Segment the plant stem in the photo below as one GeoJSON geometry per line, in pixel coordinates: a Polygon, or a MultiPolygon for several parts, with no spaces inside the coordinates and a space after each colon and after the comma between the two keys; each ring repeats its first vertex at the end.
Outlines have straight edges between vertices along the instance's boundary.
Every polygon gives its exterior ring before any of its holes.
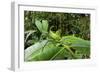
{"type": "Polygon", "coordinates": [[[69,46],[62,44],[71,54],[74,58],[76,58],[73,52],[69,47],[69,46]]]}
{"type": "Polygon", "coordinates": [[[52,60],[63,50],[65,49],[63,48],[57,52],[50,60],[52,60]]]}
{"type": "Polygon", "coordinates": [[[48,42],[48,40],[42,48],[41,47],[42,51],[43,52],[45,46],[46,46],[48,42]]]}

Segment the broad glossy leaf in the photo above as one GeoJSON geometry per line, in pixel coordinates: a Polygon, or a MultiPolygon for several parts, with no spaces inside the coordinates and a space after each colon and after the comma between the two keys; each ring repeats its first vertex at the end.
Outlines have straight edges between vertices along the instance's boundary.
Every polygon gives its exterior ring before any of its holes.
{"type": "Polygon", "coordinates": [[[35,52],[43,47],[44,47],[44,46],[47,42],[47,40],[43,40],[43,41],[35,43],[35,44],[31,46],[26,49],[25,49],[24,53],[25,51],[25,60],[27,61],[31,54],[35,52]]]}
{"type": "Polygon", "coordinates": [[[40,48],[36,51],[32,51],[34,52],[26,59],[29,61],[39,61],[46,60],[50,60],[50,59],[59,49],[55,47],[54,46],[53,44],[49,43],[48,42],[47,47],[46,45],[42,51],[42,48],[40,48]]]}
{"type": "Polygon", "coordinates": [[[46,46],[45,46],[43,50],[42,49],[42,48],[37,49],[39,50],[33,51],[33,53],[29,56],[28,57],[26,61],[39,61],[52,60],[56,60],[60,59],[58,60],[65,59],[66,55],[67,57],[68,52],[66,53],[67,52],[63,49],[65,48],[57,47],[51,42],[48,42],[46,46]]]}
{"type": "Polygon", "coordinates": [[[59,53],[55,58],[55,60],[62,60],[73,59],[73,57],[70,53],[69,51],[64,49],[64,50],[59,53]]]}
{"type": "Polygon", "coordinates": [[[90,48],[90,41],[84,40],[83,39],[72,36],[64,36],[63,38],[62,36],[61,42],[71,47],[82,48],[90,48]]]}
{"type": "Polygon", "coordinates": [[[84,40],[83,39],[72,36],[64,36],[66,37],[62,37],[61,42],[66,45],[70,47],[70,48],[74,48],[75,50],[75,54],[73,55],[77,56],[75,57],[81,59],[83,55],[91,56],[90,55],[90,41],[84,40]]]}

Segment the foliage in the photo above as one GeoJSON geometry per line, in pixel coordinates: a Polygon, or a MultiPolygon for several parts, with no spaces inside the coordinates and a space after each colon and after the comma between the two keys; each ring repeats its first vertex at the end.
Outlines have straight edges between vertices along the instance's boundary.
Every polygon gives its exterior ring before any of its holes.
{"type": "Polygon", "coordinates": [[[24,20],[25,26],[24,24],[25,30],[23,31],[25,31],[24,35],[25,35],[25,54],[25,61],[38,61],[51,60],[55,60],[72,59],[85,59],[90,58],[90,29],[89,25],[90,23],[90,18],[89,20],[90,15],[88,14],[82,14],[66,13],[62,13],[44,12],[39,12],[25,11],[24,20]]]}

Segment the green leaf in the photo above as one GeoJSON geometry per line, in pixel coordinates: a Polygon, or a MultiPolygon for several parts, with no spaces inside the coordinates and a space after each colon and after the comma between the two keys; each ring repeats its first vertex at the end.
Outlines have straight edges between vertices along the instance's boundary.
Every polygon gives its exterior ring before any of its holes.
{"type": "MultiPolygon", "coordinates": [[[[50,58],[58,51],[56,50],[60,50],[56,48],[52,43],[48,43],[44,48],[43,52],[41,47],[37,47],[39,48],[35,51],[34,50],[30,56],[29,55],[26,61],[37,61],[46,60],[50,60],[50,58]]],[[[38,44],[38,46],[39,46],[39,45],[38,44]]],[[[33,48],[34,48],[34,47],[33,46],[33,48]]]]}
{"type": "Polygon", "coordinates": [[[38,19],[37,21],[36,19],[35,24],[41,33],[47,33],[48,29],[48,21],[46,20],[42,20],[42,21],[41,23],[38,19]]]}
{"type": "Polygon", "coordinates": [[[42,28],[44,32],[47,32],[48,30],[48,21],[46,20],[42,20],[42,28]]]}
{"type": "MultiPolygon", "coordinates": [[[[44,47],[43,52],[41,47],[36,47],[39,48],[34,51],[30,50],[32,51],[32,55],[31,53],[25,60],[25,61],[29,61],[27,62],[32,61],[40,61],[51,60],[60,59],[58,60],[64,59],[67,54],[64,49],[64,48],[54,46],[56,45],[51,42],[48,42],[47,45],[44,46],[43,49],[44,47]]],[[[33,46],[32,48],[34,48],[33,46]]],[[[39,45],[38,44],[38,46],[39,46],[39,45]]],[[[27,51],[26,52],[27,54],[27,51]]]]}
{"type": "Polygon", "coordinates": [[[61,38],[59,34],[55,32],[54,34],[54,32],[50,30],[49,35],[51,37],[56,40],[60,40],[61,38]]]}
{"type": "Polygon", "coordinates": [[[69,46],[69,47],[74,49],[75,51],[74,55],[76,56],[74,57],[81,59],[84,55],[89,56],[90,56],[90,41],[84,40],[80,38],[78,38],[74,36],[64,36],[64,38],[63,36],[61,40],[60,40],[62,44],[69,46]]]}
{"type": "Polygon", "coordinates": [[[27,61],[31,54],[35,52],[43,47],[44,47],[44,46],[47,42],[47,40],[43,40],[42,42],[38,42],[31,46],[26,49],[25,50],[25,60],[27,61]]]}
{"type": "Polygon", "coordinates": [[[35,24],[41,33],[43,31],[42,27],[42,23],[38,20],[37,21],[36,19],[35,24]]]}
{"type": "Polygon", "coordinates": [[[63,38],[62,36],[61,42],[65,44],[71,46],[69,47],[80,48],[90,48],[90,41],[84,40],[80,38],[73,36],[64,36],[63,38]]]}
{"type": "Polygon", "coordinates": [[[65,49],[61,48],[64,50],[60,52],[55,58],[55,60],[65,60],[70,59],[74,59],[70,52],[64,48],[65,49]]]}
{"type": "Polygon", "coordinates": [[[65,46],[69,46],[68,50],[64,49],[67,47],[62,46],[60,47],[59,45],[57,46],[56,47],[57,43],[53,44],[55,43],[45,40],[44,40],[33,45],[29,47],[25,50],[25,61],[29,61],[27,62],[32,61],[37,61],[52,60],[56,60],[60,59],[58,60],[65,59],[73,59],[75,58],[74,57],[77,58],[82,59],[83,55],[87,56],[91,55],[89,54],[90,50],[89,42],[87,42],[87,41],[80,38],[79,38],[72,36],[64,36],[66,37],[62,37],[61,41],[60,39],[61,44],[64,44],[65,46]],[[72,54],[74,55],[72,55],[70,51],[69,50],[73,51],[70,49],[73,48],[76,50],[75,53],[72,54]],[[69,41],[70,43],[71,44],[68,43],[69,41]],[[75,55],[73,56],[75,57],[72,56],[75,55]]]}
{"type": "Polygon", "coordinates": [[[61,35],[61,30],[60,29],[56,31],[56,35],[62,36],[61,35]]]}

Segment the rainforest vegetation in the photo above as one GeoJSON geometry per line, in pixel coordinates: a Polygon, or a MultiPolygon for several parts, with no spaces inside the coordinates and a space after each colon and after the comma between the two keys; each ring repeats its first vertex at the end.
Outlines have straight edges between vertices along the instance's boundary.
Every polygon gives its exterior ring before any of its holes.
{"type": "Polygon", "coordinates": [[[88,14],[82,13],[84,14],[78,13],[70,13],[54,12],[50,12],[28,11],[24,11],[24,59],[26,62],[35,61],[41,61],[56,60],[60,60],[83,59],[89,59],[90,57],[90,24],[90,14],[88,14]]]}

